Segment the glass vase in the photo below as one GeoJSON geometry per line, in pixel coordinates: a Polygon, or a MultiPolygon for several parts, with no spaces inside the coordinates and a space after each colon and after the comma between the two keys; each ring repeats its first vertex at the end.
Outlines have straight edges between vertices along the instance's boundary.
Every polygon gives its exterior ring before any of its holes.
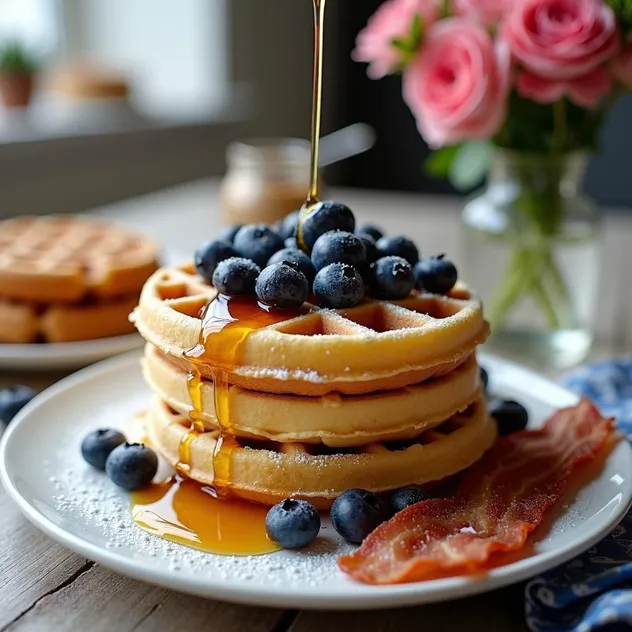
{"type": "Polygon", "coordinates": [[[493,352],[544,368],[566,368],[583,360],[591,348],[601,261],[600,217],[595,204],[581,193],[587,159],[584,154],[552,155],[527,154],[498,150],[495,156],[489,180],[485,189],[466,204],[462,213],[464,274],[472,288],[482,297],[493,332],[487,347],[493,352]]]}

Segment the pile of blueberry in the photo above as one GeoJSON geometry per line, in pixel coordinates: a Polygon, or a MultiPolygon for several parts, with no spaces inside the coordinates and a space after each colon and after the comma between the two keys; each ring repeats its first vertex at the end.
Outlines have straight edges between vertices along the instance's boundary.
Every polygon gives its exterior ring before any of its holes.
{"type": "Polygon", "coordinates": [[[356,226],[354,214],[346,205],[333,201],[324,201],[315,205],[299,226],[299,210],[274,225],[256,224],[231,227],[218,240],[205,243],[195,252],[195,265],[198,273],[221,293],[230,296],[255,296],[262,305],[278,308],[299,308],[312,294],[322,307],[339,309],[357,306],[367,294],[380,300],[400,300],[407,297],[414,288],[437,294],[447,294],[457,282],[457,271],[454,265],[442,255],[421,259],[416,245],[405,236],[385,236],[381,230],[371,225],[356,226]]]}
{"type": "Polygon", "coordinates": [[[158,468],[158,458],[155,452],[142,443],[129,443],[123,434],[113,429],[99,429],[88,434],[84,439],[81,445],[81,452],[85,461],[99,471],[105,471],[109,478],[118,486],[128,491],[134,491],[142,488],[149,484],[156,475],[158,468]]]}

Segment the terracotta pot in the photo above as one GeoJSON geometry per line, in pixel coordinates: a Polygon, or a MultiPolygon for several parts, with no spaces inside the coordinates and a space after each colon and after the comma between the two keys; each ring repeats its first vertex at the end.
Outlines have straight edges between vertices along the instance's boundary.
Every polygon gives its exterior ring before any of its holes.
{"type": "Polygon", "coordinates": [[[34,85],[34,76],[31,74],[0,72],[0,96],[5,107],[10,108],[14,108],[27,107],[31,101],[34,85]]]}

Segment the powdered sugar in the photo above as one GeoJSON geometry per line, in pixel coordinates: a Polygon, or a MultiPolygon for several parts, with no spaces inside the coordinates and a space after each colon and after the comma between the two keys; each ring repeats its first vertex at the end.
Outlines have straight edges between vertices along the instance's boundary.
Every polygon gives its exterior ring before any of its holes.
{"type": "Polygon", "coordinates": [[[130,512],[128,495],[115,487],[104,474],[93,470],[83,463],[79,455],[78,442],[70,442],[56,461],[69,464],[66,469],[46,474],[55,489],[54,501],[56,509],[68,520],[86,527],[90,531],[98,530],[105,541],[105,548],[122,556],[135,558],[155,566],[166,566],[173,573],[191,573],[212,576],[215,581],[235,580],[254,584],[286,586],[322,586],[341,574],[336,565],[337,556],[352,549],[341,541],[325,517],[321,536],[308,549],[297,552],[284,551],[260,556],[222,556],[205,553],[163,539],[145,532],[133,522],[130,512]]]}

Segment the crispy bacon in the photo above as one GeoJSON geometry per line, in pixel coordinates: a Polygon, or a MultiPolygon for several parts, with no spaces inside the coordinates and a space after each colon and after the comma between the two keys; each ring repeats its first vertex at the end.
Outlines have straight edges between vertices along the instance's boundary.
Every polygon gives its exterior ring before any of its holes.
{"type": "Polygon", "coordinates": [[[453,499],[434,499],[421,502],[404,510],[370,534],[357,551],[338,559],[339,568],[359,581],[374,584],[390,584],[426,580],[444,576],[482,571],[493,553],[499,551],[517,551],[523,547],[529,534],[541,523],[548,509],[559,500],[573,472],[580,464],[593,460],[604,447],[612,431],[614,420],[603,418],[591,402],[584,399],[577,406],[557,411],[541,430],[521,432],[499,439],[480,461],[467,472],[453,499]]]}

